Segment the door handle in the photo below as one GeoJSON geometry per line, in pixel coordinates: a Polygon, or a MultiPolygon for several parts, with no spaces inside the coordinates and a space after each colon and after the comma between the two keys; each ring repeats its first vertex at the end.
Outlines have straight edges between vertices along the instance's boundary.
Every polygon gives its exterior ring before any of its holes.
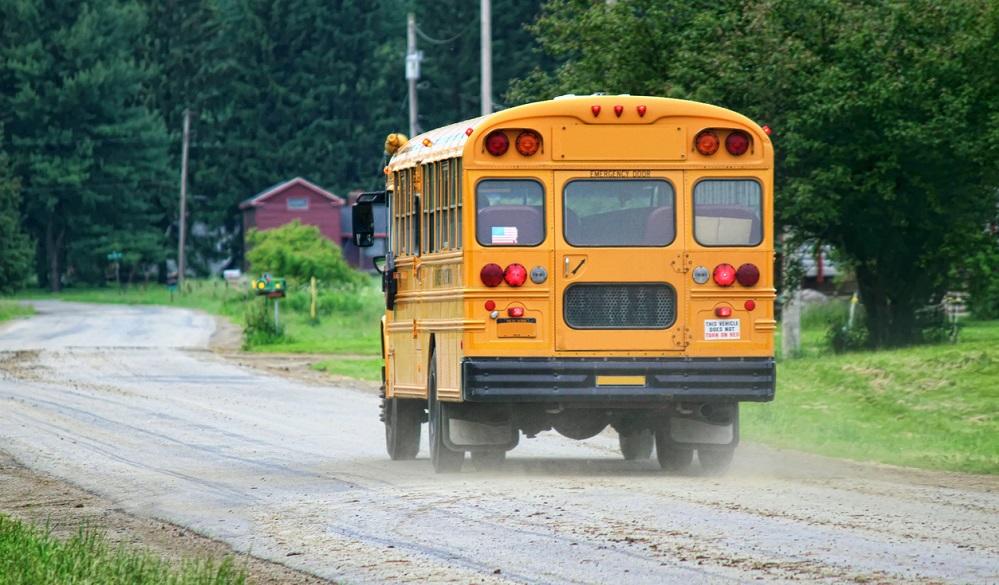
{"type": "Polygon", "coordinates": [[[564,277],[568,278],[570,274],[570,260],[569,256],[565,256],[564,259],[564,277]]]}

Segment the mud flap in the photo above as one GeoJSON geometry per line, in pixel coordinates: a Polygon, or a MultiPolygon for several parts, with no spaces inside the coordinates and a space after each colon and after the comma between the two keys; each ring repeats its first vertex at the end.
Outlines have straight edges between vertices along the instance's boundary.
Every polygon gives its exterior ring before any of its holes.
{"type": "Polygon", "coordinates": [[[738,443],[739,438],[738,427],[738,405],[731,405],[729,416],[710,419],[702,416],[686,416],[674,414],[669,417],[667,427],[667,435],[671,443],[687,448],[734,448],[738,443]]]}
{"type": "Polygon", "coordinates": [[[512,426],[510,419],[496,421],[474,420],[466,418],[457,418],[448,413],[448,408],[443,408],[444,423],[442,427],[447,430],[443,435],[444,444],[451,450],[462,451],[495,450],[501,449],[508,450],[513,449],[519,443],[519,431],[512,426]]]}

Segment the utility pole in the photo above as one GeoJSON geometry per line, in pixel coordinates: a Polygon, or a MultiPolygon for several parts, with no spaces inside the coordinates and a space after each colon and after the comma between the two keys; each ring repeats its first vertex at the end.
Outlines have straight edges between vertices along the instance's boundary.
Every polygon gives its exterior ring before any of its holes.
{"type": "Polygon", "coordinates": [[[407,22],[407,44],[406,67],[406,77],[408,84],[409,122],[409,138],[413,137],[419,133],[417,84],[420,77],[420,63],[422,59],[422,53],[417,50],[416,25],[415,14],[409,12],[407,22]]]}
{"type": "Polygon", "coordinates": [[[481,115],[485,116],[491,114],[493,110],[492,97],[492,64],[491,41],[491,0],[480,0],[481,66],[481,115]]]}
{"type": "Polygon", "coordinates": [[[189,109],[185,109],[183,121],[182,162],[180,185],[178,261],[177,285],[182,295],[186,266],[185,248],[186,240],[187,192],[190,125],[190,117],[191,113],[189,109]]]}

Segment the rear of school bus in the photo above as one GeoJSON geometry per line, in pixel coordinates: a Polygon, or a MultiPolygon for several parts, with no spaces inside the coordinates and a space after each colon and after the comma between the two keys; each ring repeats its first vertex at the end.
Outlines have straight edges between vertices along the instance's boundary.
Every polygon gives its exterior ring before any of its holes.
{"type": "Polygon", "coordinates": [[[460,399],[441,407],[443,443],[449,450],[498,457],[520,439],[551,429],[576,440],[594,436],[610,425],[617,431],[625,459],[649,458],[653,445],[662,468],[681,470],[697,459],[707,471],[726,469],[738,442],[738,402],[772,400],[774,395],[773,154],[769,136],[749,118],[718,107],[680,100],[627,96],[566,97],[514,108],[473,122],[462,155],[465,217],[463,263],[465,327],[459,360],[460,399]]]}

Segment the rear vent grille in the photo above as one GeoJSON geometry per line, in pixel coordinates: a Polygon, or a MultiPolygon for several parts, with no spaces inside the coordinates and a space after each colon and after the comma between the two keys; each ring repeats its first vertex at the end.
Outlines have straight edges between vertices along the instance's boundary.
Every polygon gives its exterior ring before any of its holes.
{"type": "Polygon", "coordinates": [[[666,329],[674,323],[676,315],[676,299],[675,290],[667,284],[655,283],[603,283],[599,284],[580,284],[571,286],[564,292],[564,320],[570,327],[578,329],[666,329]]]}

